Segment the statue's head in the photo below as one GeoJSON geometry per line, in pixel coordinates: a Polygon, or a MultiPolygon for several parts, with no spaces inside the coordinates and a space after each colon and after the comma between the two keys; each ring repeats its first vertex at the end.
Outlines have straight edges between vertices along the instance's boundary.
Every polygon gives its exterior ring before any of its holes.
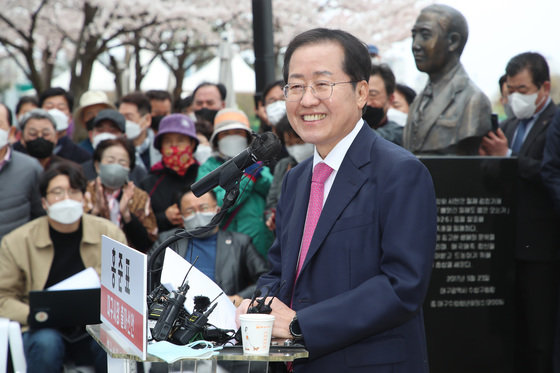
{"type": "Polygon", "coordinates": [[[417,67],[421,71],[429,74],[438,72],[450,64],[456,64],[465,46],[468,36],[468,27],[465,17],[458,11],[450,6],[439,4],[434,4],[423,9],[417,19],[412,31],[413,42],[412,45],[412,50],[417,67]]]}

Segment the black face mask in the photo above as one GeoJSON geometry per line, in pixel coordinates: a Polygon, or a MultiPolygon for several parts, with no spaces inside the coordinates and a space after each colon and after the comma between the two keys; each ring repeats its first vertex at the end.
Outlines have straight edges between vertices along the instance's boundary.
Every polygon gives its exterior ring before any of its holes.
{"type": "Polygon", "coordinates": [[[218,111],[206,108],[201,109],[194,112],[196,116],[211,123],[213,126],[214,120],[214,119],[218,111]]]}
{"type": "Polygon", "coordinates": [[[93,130],[94,125],[93,124],[95,117],[92,118],[85,123],[85,124],[87,131],[89,131],[93,130]]]}
{"type": "Polygon", "coordinates": [[[52,155],[52,152],[55,144],[39,136],[39,138],[26,142],[26,149],[28,154],[33,157],[39,159],[43,159],[48,157],[52,155]]]}
{"type": "Polygon", "coordinates": [[[151,125],[150,125],[153,131],[157,133],[159,130],[159,126],[160,122],[164,117],[164,115],[159,115],[161,116],[152,116],[151,123],[151,125]]]}
{"type": "Polygon", "coordinates": [[[371,128],[378,128],[380,123],[384,119],[385,115],[384,109],[383,108],[373,107],[368,105],[367,107],[366,105],[366,110],[362,117],[368,124],[371,128]]]}

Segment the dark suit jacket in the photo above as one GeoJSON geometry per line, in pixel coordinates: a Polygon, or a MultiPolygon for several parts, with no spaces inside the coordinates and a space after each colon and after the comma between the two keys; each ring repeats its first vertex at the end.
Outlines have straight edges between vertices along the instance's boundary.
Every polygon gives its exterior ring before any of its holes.
{"type": "Polygon", "coordinates": [[[297,372],[428,372],[423,319],[421,308],[428,286],[436,239],[436,209],[434,189],[430,175],[425,167],[407,151],[381,138],[365,124],[349,149],[337,174],[325,204],[297,282],[294,287],[294,278],[309,196],[313,159],[308,159],[290,171],[285,178],[276,216],[277,237],[268,254],[272,270],[258,281],[259,287],[285,281],[278,298],[289,306],[293,296],[292,308],[296,311],[310,358],[303,362],[296,360],[294,366],[297,372]]]}
{"type": "MultiPolygon", "coordinates": [[[[547,130],[556,110],[554,103],[550,102],[534,124],[523,143],[518,155],[518,169],[519,177],[518,186],[516,244],[515,253],[517,259],[528,260],[544,260],[559,259],[558,253],[560,246],[560,220],[554,212],[552,200],[542,181],[541,174],[541,166],[547,130]]],[[[508,144],[512,144],[513,137],[520,120],[516,118],[511,118],[504,123],[502,128],[508,140],[508,144]]]]}
{"type": "Polygon", "coordinates": [[[551,123],[548,127],[546,137],[542,167],[542,177],[545,184],[550,191],[556,212],[560,215],[560,108],[557,109],[551,123]]]}
{"type": "MultiPolygon", "coordinates": [[[[256,250],[251,242],[251,238],[245,234],[228,231],[218,231],[216,252],[215,273],[215,281],[227,295],[233,295],[237,294],[244,298],[250,298],[254,292],[256,282],[259,276],[267,271],[268,267],[266,261],[256,250]]],[[[185,257],[189,248],[189,240],[184,238],[171,244],[170,247],[182,257],[185,257]]],[[[164,250],[154,263],[154,268],[158,269],[153,276],[154,288],[159,282],[165,252],[164,250]]],[[[152,251],[149,255],[152,255],[154,249],[156,248],[174,233],[176,229],[160,233],[158,240],[154,243],[152,251]]]]}

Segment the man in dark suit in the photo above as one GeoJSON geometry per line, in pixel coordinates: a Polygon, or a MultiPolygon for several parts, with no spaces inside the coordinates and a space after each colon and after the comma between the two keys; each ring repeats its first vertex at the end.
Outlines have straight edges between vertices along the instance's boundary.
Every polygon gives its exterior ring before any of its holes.
{"type": "Polygon", "coordinates": [[[509,94],[508,100],[516,117],[506,120],[496,132],[491,131],[482,139],[479,155],[510,156],[518,156],[518,190],[515,259],[516,263],[517,332],[516,337],[517,360],[516,367],[519,372],[552,372],[552,354],[557,308],[560,274],[559,250],[560,246],[560,219],[553,211],[553,202],[543,183],[540,172],[547,130],[557,108],[550,98],[550,80],[547,62],[540,54],[527,52],[517,55],[510,60],[506,68],[506,83],[509,94]]]}
{"type": "MultiPolygon", "coordinates": [[[[287,114],[293,128],[304,141],[315,144],[315,155],[289,171],[285,177],[276,216],[277,238],[269,252],[271,271],[260,277],[259,288],[280,286],[279,294],[272,304],[274,318],[273,337],[302,339],[309,353],[309,359],[294,361],[295,372],[428,372],[422,309],[431,271],[436,235],[436,206],[432,180],[426,168],[407,151],[381,138],[361,118],[368,97],[371,63],[366,46],[353,36],[340,30],[313,29],[296,36],[290,43],[285,54],[284,73],[287,114]],[[319,180],[319,174],[328,174],[327,180],[319,180]]],[[[249,301],[245,300],[237,310],[244,313],[249,301]]]]}

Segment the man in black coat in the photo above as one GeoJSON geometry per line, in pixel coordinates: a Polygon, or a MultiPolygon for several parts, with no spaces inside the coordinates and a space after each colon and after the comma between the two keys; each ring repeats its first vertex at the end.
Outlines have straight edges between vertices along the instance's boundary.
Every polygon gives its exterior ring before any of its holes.
{"type": "Polygon", "coordinates": [[[518,189],[515,251],[516,267],[516,342],[517,372],[552,372],[552,355],[556,322],[560,272],[559,250],[560,246],[560,219],[553,209],[553,202],[541,179],[541,165],[547,130],[557,108],[550,98],[550,78],[547,62],[539,53],[528,53],[518,54],[510,60],[506,68],[506,83],[509,94],[508,99],[516,116],[505,121],[501,127],[483,138],[479,151],[479,155],[510,156],[518,156],[518,189]]]}

